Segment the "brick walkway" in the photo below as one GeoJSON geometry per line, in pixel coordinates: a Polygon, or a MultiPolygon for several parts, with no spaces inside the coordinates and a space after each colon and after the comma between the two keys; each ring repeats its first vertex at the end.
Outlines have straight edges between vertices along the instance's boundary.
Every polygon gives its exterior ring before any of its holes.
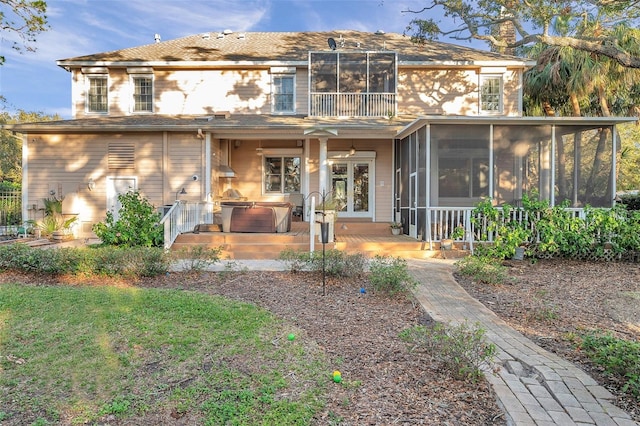
{"type": "Polygon", "coordinates": [[[497,374],[487,373],[486,377],[495,390],[499,403],[506,413],[508,424],[528,426],[559,425],[572,425],[633,426],[637,425],[626,412],[613,405],[613,396],[588,375],[571,363],[541,348],[510,327],[487,308],[467,293],[453,278],[451,261],[429,260],[408,260],[410,272],[421,284],[416,291],[416,297],[434,320],[458,325],[466,320],[471,324],[478,323],[486,332],[486,338],[498,347],[497,363],[502,367],[497,374]]]}

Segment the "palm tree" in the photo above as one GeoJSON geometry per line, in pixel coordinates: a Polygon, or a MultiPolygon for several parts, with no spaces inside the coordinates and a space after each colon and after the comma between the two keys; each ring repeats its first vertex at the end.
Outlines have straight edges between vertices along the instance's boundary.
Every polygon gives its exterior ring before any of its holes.
{"type": "MultiPolygon", "coordinates": [[[[638,93],[632,90],[640,79],[640,71],[623,67],[608,58],[566,47],[548,46],[539,45],[530,51],[530,55],[538,56],[538,66],[528,71],[525,75],[524,83],[528,101],[527,109],[531,112],[543,110],[546,114],[558,112],[564,115],[581,116],[585,113],[602,116],[612,116],[611,104],[616,106],[616,113],[623,113],[623,108],[638,104],[638,93]]],[[[585,185],[585,197],[595,193],[597,179],[604,161],[606,142],[610,136],[609,129],[603,129],[598,136],[598,142],[594,152],[593,163],[585,185]]],[[[619,44],[625,48],[640,52],[639,38],[640,32],[623,25],[618,25],[613,32],[619,44]]],[[[557,182],[560,198],[568,198],[566,168],[567,161],[563,142],[561,137],[557,142],[558,176],[557,182]]],[[[578,131],[574,136],[574,180],[572,201],[575,206],[578,199],[578,188],[581,157],[582,134],[578,131]]],[[[580,31],[597,33],[598,28],[589,28],[587,20],[580,31]]],[[[611,179],[607,179],[606,195],[611,196],[611,179]]],[[[556,30],[568,31],[561,21],[556,30]]]]}

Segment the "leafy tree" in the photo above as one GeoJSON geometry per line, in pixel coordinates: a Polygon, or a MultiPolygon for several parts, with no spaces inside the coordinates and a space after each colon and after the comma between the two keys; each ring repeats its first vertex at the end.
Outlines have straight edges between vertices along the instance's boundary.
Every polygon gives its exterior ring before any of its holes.
{"type": "MultiPolygon", "coordinates": [[[[21,137],[8,130],[0,129],[0,152],[2,152],[2,156],[0,156],[0,182],[9,182],[15,184],[20,184],[22,177],[22,141],[21,137]]],[[[48,116],[38,112],[27,112],[19,109],[16,113],[0,112],[0,125],[33,122],[53,121],[61,119],[58,115],[48,116]]]]}
{"type": "Polygon", "coordinates": [[[531,0],[527,1],[509,0],[426,0],[423,9],[404,11],[418,15],[440,9],[444,11],[444,16],[456,22],[456,26],[450,29],[442,26],[432,18],[414,18],[406,29],[416,41],[446,37],[464,41],[479,40],[486,42],[494,49],[516,49],[540,43],[547,46],[568,47],[613,59],[622,66],[632,68],[640,68],[640,54],[627,46],[619,44],[614,29],[623,23],[635,28],[640,20],[640,0],[531,0]],[[512,38],[496,30],[500,25],[510,24],[516,36],[512,38]],[[552,33],[552,27],[559,24],[563,25],[565,29],[560,33],[552,33]]]}
{"type": "MultiPolygon", "coordinates": [[[[28,51],[35,51],[34,43],[38,34],[48,29],[47,16],[46,17],[47,3],[42,0],[0,0],[0,26],[1,36],[12,41],[12,48],[20,52],[24,49],[28,51]]],[[[4,64],[5,60],[4,56],[0,54],[0,65],[4,64]]]]}

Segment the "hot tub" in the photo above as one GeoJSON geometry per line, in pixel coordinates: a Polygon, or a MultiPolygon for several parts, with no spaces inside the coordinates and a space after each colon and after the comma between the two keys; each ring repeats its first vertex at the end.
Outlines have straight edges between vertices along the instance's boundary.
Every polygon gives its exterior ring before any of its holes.
{"type": "Polygon", "coordinates": [[[291,227],[293,204],[289,203],[273,202],[230,201],[220,203],[221,209],[222,232],[260,232],[271,233],[275,232],[280,233],[289,232],[291,227]]]}

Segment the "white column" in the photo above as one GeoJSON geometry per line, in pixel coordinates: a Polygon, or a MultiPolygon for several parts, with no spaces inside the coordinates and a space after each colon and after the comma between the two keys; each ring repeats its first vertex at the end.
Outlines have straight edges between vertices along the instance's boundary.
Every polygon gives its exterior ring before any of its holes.
{"type": "Polygon", "coordinates": [[[211,133],[206,131],[205,136],[205,168],[204,187],[205,201],[209,202],[213,200],[212,188],[211,184],[212,174],[212,148],[211,133]]]}
{"type": "Polygon", "coordinates": [[[327,145],[328,137],[320,137],[319,140],[319,184],[318,186],[320,194],[326,193],[327,178],[328,174],[327,167],[328,169],[327,154],[327,145]]]}

